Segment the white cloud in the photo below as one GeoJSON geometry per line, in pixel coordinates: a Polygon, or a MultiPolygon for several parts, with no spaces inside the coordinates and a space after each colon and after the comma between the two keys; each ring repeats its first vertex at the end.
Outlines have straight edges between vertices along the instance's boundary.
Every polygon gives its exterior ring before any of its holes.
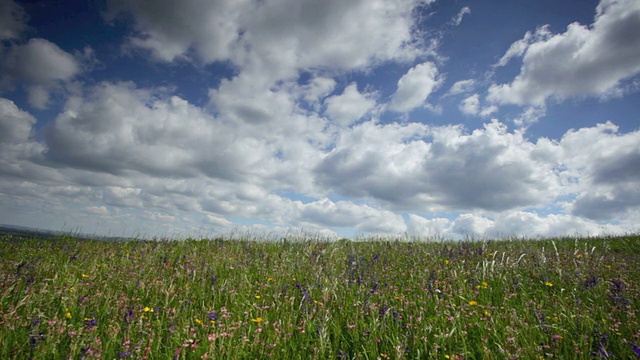
{"type": "Polygon", "coordinates": [[[574,236],[577,234],[593,236],[623,233],[627,228],[616,226],[604,227],[596,222],[565,214],[551,214],[542,216],[534,212],[520,211],[512,211],[498,214],[490,217],[477,214],[462,214],[454,220],[451,230],[451,236],[459,235],[486,238],[508,238],[516,236],[524,236],[528,238],[545,237],[574,236]]]}
{"type": "Polygon", "coordinates": [[[497,112],[498,108],[494,105],[486,106],[481,108],[480,101],[480,95],[476,93],[472,95],[462,100],[463,101],[459,104],[459,108],[461,112],[467,115],[478,115],[482,117],[487,117],[497,112]]]}
{"type": "Polygon", "coordinates": [[[549,29],[549,26],[545,25],[537,28],[535,32],[526,32],[523,38],[513,43],[507,51],[501,58],[498,62],[494,67],[498,67],[505,66],[513,58],[518,57],[522,57],[527,50],[532,44],[546,42],[552,35],[549,29]]]}
{"type": "Polygon", "coordinates": [[[13,101],[4,98],[0,98],[0,144],[17,144],[27,142],[31,135],[32,126],[36,123],[36,119],[30,114],[21,110],[15,105],[13,101]]]}
{"type": "Polygon", "coordinates": [[[352,130],[343,132],[335,148],[315,170],[318,184],[347,196],[370,198],[388,204],[394,208],[418,210],[428,212],[457,209],[480,209],[496,211],[539,205],[559,195],[559,180],[553,170],[557,154],[544,158],[536,154],[537,145],[526,140],[520,132],[509,133],[503,124],[494,121],[467,135],[458,127],[451,126],[429,128],[419,124],[381,126],[370,122],[355,126],[352,130]],[[425,137],[432,137],[432,141],[425,141],[425,137]]]}
{"type": "Polygon", "coordinates": [[[477,81],[472,79],[467,79],[465,80],[460,80],[453,84],[446,94],[448,96],[456,95],[473,91],[473,90],[477,83],[477,81]]]}
{"type": "MultiPolygon", "coordinates": [[[[211,231],[264,231],[279,235],[304,230],[337,237],[334,231],[451,236],[569,235],[601,232],[604,221],[615,231],[631,230],[640,214],[639,131],[621,135],[612,123],[569,131],[559,140],[531,139],[526,128],[545,114],[547,99],[583,95],[623,94],[632,90],[634,47],[637,8],[624,1],[601,1],[594,26],[587,28],[575,24],[559,35],[542,26],[512,45],[492,70],[498,72],[511,61],[522,58],[520,73],[512,83],[492,86],[488,99],[479,90],[485,80],[468,79],[455,82],[443,97],[460,95],[459,111],[484,118],[497,112],[497,103],[528,104],[513,121],[520,129],[510,130],[497,119],[469,131],[460,125],[426,125],[447,123],[446,113],[415,120],[406,113],[421,107],[432,108],[428,101],[443,83],[449,61],[433,53],[423,21],[429,18],[420,7],[432,1],[406,0],[306,1],[157,1],[108,1],[107,21],[116,21],[125,13],[125,25],[135,26],[124,44],[133,55],[146,54],[155,61],[151,73],[193,70],[203,74],[220,65],[226,69],[208,90],[209,102],[203,109],[185,95],[188,82],[159,87],[122,82],[83,83],[80,76],[98,63],[91,47],[69,54],[44,38],[18,44],[21,28],[1,23],[8,45],[3,52],[2,91],[21,85],[31,106],[44,108],[61,93],[67,98],[58,116],[37,112],[39,120],[6,98],[0,101],[0,220],[17,223],[36,218],[53,228],[68,221],[96,227],[146,235],[167,234],[187,228],[206,236],[211,231]],[[397,79],[397,89],[386,104],[377,104],[377,96],[389,89],[375,89],[377,81],[393,84],[397,79]],[[572,55],[576,60],[558,76],[551,60],[565,62],[572,55]],[[580,77],[582,88],[552,82],[554,77],[569,82],[580,77]],[[411,67],[405,74],[389,81],[390,73],[411,67]],[[440,58],[438,67],[425,59],[440,58]]],[[[457,26],[470,11],[464,7],[452,21],[457,26]]]]}
{"type": "Polygon", "coordinates": [[[113,21],[120,12],[131,12],[134,16],[137,32],[129,40],[131,45],[149,50],[156,59],[169,62],[176,59],[185,58],[190,50],[194,50],[200,60],[207,63],[219,60],[225,60],[231,57],[232,45],[238,41],[242,24],[238,21],[246,7],[250,2],[245,0],[228,0],[211,2],[193,1],[186,1],[176,2],[168,0],[141,1],[111,0],[108,3],[108,10],[105,14],[106,20],[113,21]]]}
{"type": "Polygon", "coordinates": [[[460,25],[462,21],[464,16],[471,13],[471,9],[468,7],[466,6],[462,8],[458,13],[452,20],[452,22],[455,26],[459,26],[460,25]]]}
{"type": "Polygon", "coordinates": [[[451,231],[452,221],[446,218],[436,218],[430,219],[414,214],[409,214],[407,224],[407,232],[412,235],[429,238],[448,237],[451,235],[451,231]]]}
{"type": "Polygon", "coordinates": [[[356,83],[352,83],[345,88],[342,94],[329,97],[325,100],[326,112],[333,121],[343,126],[348,126],[360,119],[372,109],[376,103],[370,94],[363,94],[358,91],[356,83]]]}
{"type": "Polygon", "coordinates": [[[413,44],[412,23],[412,9],[425,1],[413,0],[336,1],[308,1],[287,0],[257,3],[248,0],[207,2],[193,0],[176,3],[172,1],[139,1],[135,2],[112,0],[105,19],[113,21],[121,11],[134,14],[137,31],[131,38],[131,45],[149,50],[157,60],[168,61],[191,57],[190,51],[194,52],[199,60],[205,63],[222,60],[230,60],[239,66],[268,68],[282,76],[280,72],[298,68],[324,67],[350,69],[368,67],[373,63],[396,59],[409,60],[422,52],[413,44]],[[254,56],[248,56],[247,51],[252,52],[254,56]]]}
{"type": "Polygon", "coordinates": [[[476,115],[479,113],[480,109],[480,105],[479,94],[476,93],[466,98],[461,102],[459,107],[462,112],[467,115],[476,115]]]}
{"type": "Polygon", "coordinates": [[[33,162],[37,162],[41,159],[44,146],[33,139],[34,136],[33,127],[36,123],[36,119],[30,114],[18,108],[13,101],[4,98],[0,98],[0,175],[8,175],[18,177],[27,177],[31,176],[46,179],[48,176],[42,173],[41,167],[33,162]]]}
{"type": "Polygon", "coordinates": [[[473,214],[467,214],[462,214],[457,218],[456,218],[452,227],[452,232],[459,234],[463,236],[468,236],[473,237],[484,236],[487,231],[494,226],[494,221],[484,217],[473,214]]]}
{"type": "Polygon", "coordinates": [[[406,227],[401,216],[390,211],[378,209],[365,205],[359,205],[346,201],[340,201],[334,202],[328,199],[323,199],[318,201],[306,204],[297,203],[300,210],[299,216],[301,221],[332,227],[348,227],[371,233],[401,233],[405,231],[406,227]]]}
{"type": "Polygon", "coordinates": [[[560,145],[563,150],[564,165],[573,170],[571,174],[575,183],[579,178],[578,189],[578,197],[572,207],[572,214],[595,220],[608,220],[621,217],[630,212],[640,210],[640,153],[640,131],[631,132],[626,134],[618,134],[618,127],[608,122],[595,127],[569,131],[561,138],[560,145]]]}
{"type": "Polygon", "coordinates": [[[398,81],[396,93],[393,96],[389,105],[390,110],[402,112],[407,112],[423,105],[430,94],[442,84],[442,77],[438,75],[438,70],[435,64],[430,62],[426,62],[419,64],[412,68],[398,81]]]}
{"type": "Polygon", "coordinates": [[[526,104],[541,105],[549,98],[562,99],[574,96],[608,96],[612,93],[620,92],[621,82],[640,74],[640,47],[636,45],[640,40],[640,2],[633,0],[602,0],[598,6],[595,20],[590,28],[576,23],[569,24],[565,33],[552,35],[546,27],[539,28],[535,34],[527,33],[523,39],[513,44],[497,65],[504,65],[514,56],[523,56],[520,72],[510,84],[493,85],[489,90],[488,100],[498,103],[522,105],[526,104]]]}
{"type": "Polygon", "coordinates": [[[51,161],[63,163],[75,167],[118,174],[128,171],[135,171],[155,176],[192,177],[199,174],[228,179],[242,177],[244,171],[260,158],[262,144],[254,139],[233,139],[228,136],[229,129],[186,101],[176,96],[164,96],[135,88],[130,84],[116,84],[104,83],[95,87],[86,98],[71,98],[65,108],[47,133],[49,148],[47,156],[51,161]]]}
{"type": "Polygon", "coordinates": [[[26,44],[13,47],[2,65],[5,74],[2,79],[3,87],[11,87],[14,82],[22,82],[26,87],[30,104],[35,108],[44,109],[48,106],[50,92],[59,88],[62,83],[71,79],[81,72],[81,66],[72,55],[64,51],[54,44],[45,39],[33,38],[26,44]]]}
{"type": "Polygon", "coordinates": [[[19,39],[26,28],[27,16],[23,8],[17,4],[12,0],[0,0],[0,40],[12,40],[19,39]]]}
{"type": "MultiPolygon", "coordinates": [[[[312,105],[316,105],[328,95],[332,92],[335,87],[337,83],[334,79],[322,77],[315,77],[308,84],[301,86],[303,87],[299,91],[303,94],[302,97],[304,101],[312,105]]],[[[315,110],[318,111],[319,110],[316,106],[315,110]]]]}

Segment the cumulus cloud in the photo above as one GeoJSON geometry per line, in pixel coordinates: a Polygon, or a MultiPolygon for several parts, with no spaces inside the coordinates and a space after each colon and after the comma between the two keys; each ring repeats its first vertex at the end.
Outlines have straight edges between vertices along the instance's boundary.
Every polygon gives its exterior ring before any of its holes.
{"type": "Polygon", "coordinates": [[[333,121],[343,126],[348,126],[360,119],[372,109],[376,103],[371,95],[360,93],[357,88],[357,84],[352,83],[345,88],[342,94],[329,97],[325,100],[326,112],[333,121]]]}
{"type": "Polygon", "coordinates": [[[479,115],[485,117],[490,115],[498,111],[497,107],[493,105],[481,107],[479,94],[476,93],[462,100],[459,106],[461,112],[467,115],[479,115]]]}
{"type": "Polygon", "coordinates": [[[12,0],[0,0],[0,40],[12,40],[19,39],[26,28],[27,16],[23,8],[17,4],[12,0]]]}
{"type": "Polygon", "coordinates": [[[479,94],[473,94],[462,101],[459,107],[461,111],[465,114],[470,115],[475,115],[479,113],[480,109],[480,103],[479,94]]]}
{"type": "Polygon", "coordinates": [[[72,55],[64,51],[54,44],[47,40],[39,38],[33,38],[26,44],[13,47],[10,51],[2,65],[5,74],[2,79],[3,87],[11,87],[16,81],[25,84],[29,102],[34,108],[43,109],[48,106],[51,91],[58,89],[63,82],[70,80],[81,72],[81,66],[72,55]]]}
{"type": "Polygon", "coordinates": [[[595,220],[610,220],[626,213],[640,209],[640,171],[637,170],[640,164],[640,152],[637,147],[640,142],[640,131],[631,132],[626,134],[618,134],[618,127],[608,121],[595,127],[569,131],[562,137],[560,144],[564,152],[565,165],[573,170],[573,179],[580,179],[578,195],[572,209],[572,214],[595,220]]]}
{"type": "Polygon", "coordinates": [[[52,161],[83,169],[88,169],[117,174],[127,171],[135,171],[157,176],[190,177],[202,174],[213,177],[232,179],[241,175],[246,166],[257,160],[261,143],[253,139],[232,139],[227,136],[228,131],[222,123],[215,123],[211,117],[178,96],[156,97],[149,91],[137,89],[131,84],[123,83],[118,84],[104,83],[95,87],[87,97],[74,97],[69,100],[63,112],[57,117],[53,126],[46,133],[49,146],[47,157],[52,161]]]}
{"type": "Polygon", "coordinates": [[[34,137],[33,127],[36,123],[36,118],[27,112],[18,108],[13,101],[4,98],[0,98],[0,175],[8,175],[18,177],[37,176],[47,178],[41,173],[37,172],[38,165],[33,163],[39,160],[44,150],[44,146],[33,139],[34,137]]]}
{"type": "Polygon", "coordinates": [[[0,98],[0,143],[7,144],[15,144],[24,143],[30,139],[32,126],[36,123],[36,119],[30,114],[19,109],[12,100],[0,98]]]}
{"type": "MultiPolygon", "coordinates": [[[[91,47],[71,55],[45,39],[32,39],[26,43],[11,42],[3,55],[1,89],[23,86],[33,107],[45,108],[56,90],[67,96],[62,111],[47,124],[7,99],[0,99],[0,218],[16,223],[36,216],[42,207],[59,216],[41,215],[52,226],[71,219],[93,224],[100,218],[100,228],[161,235],[187,228],[208,231],[262,231],[284,234],[304,230],[336,236],[335,230],[374,233],[405,233],[462,237],[466,236],[559,235],[601,231],[602,222],[616,220],[613,230],[629,230],[640,211],[639,131],[623,134],[611,123],[569,131],[559,140],[531,139],[525,128],[545,114],[546,99],[611,93],[636,74],[634,47],[637,6],[622,0],[601,2],[593,26],[586,28],[573,23],[563,34],[553,34],[544,25],[513,44],[494,67],[495,71],[517,59],[523,60],[519,75],[512,83],[491,86],[488,99],[480,91],[483,81],[471,79],[456,81],[444,96],[460,96],[458,108],[463,114],[485,117],[496,113],[498,103],[529,105],[513,122],[521,128],[512,131],[497,118],[476,129],[443,124],[447,115],[411,120],[406,113],[429,105],[434,92],[443,84],[446,62],[426,62],[433,50],[415,20],[428,0],[291,1],[135,1],[109,0],[104,19],[133,26],[124,42],[134,61],[153,59],[153,67],[208,72],[213,62],[226,70],[205,92],[210,101],[202,108],[173,88],[112,81],[82,83],[80,76],[98,60],[91,47]],[[399,69],[406,69],[404,74],[385,82],[398,85],[386,104],[380,104],[376,81],[399,69]],[[557,78],[567,82],[582,78],[580,85],[555,84],[552,60],[564,63],[571,56],[576,61],[557,78]],[[388,74],[368,77],[380,65],[391,65],[388,74]],[[405,122],[393,121],[399,115],[405,122]]],[[[16,40],[23,29],[5,21],[0,27],[5,40],[16,40]]],[[[452,21],[458,26],[470,9],[464,7],[452,21]]]]}
{"type": "Polygon", "coordinates": [[[541,105],[549,98],[562,99],[574,96],[607,96],[620,90],[621,83],[640,74],[640,3],[634,0],[602,0],[598,6],[594,23],[589,27],[574,23],[570,24],[565,32],[560,34],[551,34],[547,27],[541,27],[534,33],[527,33],[524,38],[513,44],[497,65],[502,66],[514,57],[522,56],[522,64],[520,72],[510,84],[493,85],[489,90],[488,99],[496,103],[522,105],[526,104],[541,105]]]}
{"type": "Polygon", "coordinates": [[[121,13],[133,14],[137,31],[129,40],[132,46],[150,50],[153,56],[160,61],[171,61],[182,58],[190,58],[192,50],[200,61],[207,63],[223,60],[229,60],[243,67],[257,65],[251,61],[259,60],[261,65],[274,71],[301,68],[325,67],[349,69],[367,67],[373,62],[397,59],[410,59],[422,52],[414,44],[412,29],[412,9],[423,1],[414,0],[374,1],[298,1],[292,0],[258,3],[251,1],[218,1],[214,2],[188,1],[177,3],[170,1],[139,1],[135,2],[111,0],[105,18],[111,22],[121,13]],[[261,56],[247,57],[248,50],[261,56]],[[207,24],[201,27],[193,24],[207,24]]]}
{"type": "Polygon", "coordinates": [[[371,122],[356,126],[349,132],[343,133],[336,147],[315,170],[318,181],[321,185],[338,191],[345,195],[369,198],[385,202],[402,209],[419,209],[425,211],[439,211],[451,209],[480,209],[498,211],[541,204],[557,196],[559,183],[553,169],[556,160],[552,156],[542,158],[536,154],[536,144],[526,141],[520,132],[510,133],[502,123],[494,121],[466,135],[461,128],[453,126],[431,128],[421,125],[377,125],[371,122]],[[425,141],[425,137],[431,137],[432,141],[425,141]]]}
{"type": "Polygon", "coordinates": [[[452,221],[446,218],[436,218],[430,219],[414,214],[409,214],[407,224],[407,232],[412,235],[425,236],[428,238],[449,237],[451,234],[452,221]]]}
{"type": "Polygon", "coordinates": [[[442,84],[442,77],[438,75],[438,70],[435,64],[431,62],[427,62],[419,64],[412,68],[398,81],[396,93],[393,95],[388,109],[401,112],[406,112],[423,105],[430,94],[442,84]]]}
{"type": "Polygon", "coordinates": [[[301,221],[316,224],[320,224],[329,227],[353,227],[359,230],[371,233],[401,233],[405,231],[406,227],[401,216],[390,211],[386,210],[377,209],[367,205],[358,205],[348,201],[340,201],[334,202],[328,199],[323,199],[318,201],[306,204],[297,204],[300,209],[299,217],[301,221]]]}

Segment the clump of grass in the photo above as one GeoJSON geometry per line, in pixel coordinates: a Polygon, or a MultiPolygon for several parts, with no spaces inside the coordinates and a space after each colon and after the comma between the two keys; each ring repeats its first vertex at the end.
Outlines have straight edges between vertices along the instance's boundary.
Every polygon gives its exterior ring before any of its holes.
{"type": "Polygon", "coordinates": [[[0,239],[0,359],[75,358],[92,359],[196,359],[293,358],[308,359],[404,359],[427,358],[445,359],[596,358],[632,358],[640,355],[640,330],[638,313],[640,281],[640,237],[581,238],[529,241],[406,242],[381,239],[374,241],[248,241],[236,240],[99,242],[63,237],[55,239],[21,239],[8,236],[0,239]]]}

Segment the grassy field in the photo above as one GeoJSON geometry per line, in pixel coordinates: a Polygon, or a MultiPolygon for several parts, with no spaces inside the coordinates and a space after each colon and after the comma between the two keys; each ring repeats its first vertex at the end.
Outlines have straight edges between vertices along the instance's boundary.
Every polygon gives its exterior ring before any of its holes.
{"type": "Polygon", "coordinates": [[[66,237],[54,239],[26,239],[8,235],[0,238],[0,359],[209,359],[480,359],[626,359],[640,357],[640,236],[543,240],[440,242],[415,242],[387,240],[326,242],[317,240],[276,242],[227,240],[157,242],[151,241],[113,242],[82,240],[66,237]]]}

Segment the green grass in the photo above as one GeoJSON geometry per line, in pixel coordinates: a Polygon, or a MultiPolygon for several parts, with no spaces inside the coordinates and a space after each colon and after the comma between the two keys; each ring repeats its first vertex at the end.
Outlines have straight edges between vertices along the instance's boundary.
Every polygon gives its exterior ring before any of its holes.
{"type": "Polygon", "coordinates": [[[555,359],[635,358],[640,351],[639,299],[640,281],[640,236],[538,240],[441,242],[361,241],[322,242],[317,240],[286,242],[226,240],[155,242],[151,241],[109,242],[80,240],[69,237],[54,239],[25,239],[8,236],[0,238],[0,359],[201,359],[429,359],[555,359]]]}

